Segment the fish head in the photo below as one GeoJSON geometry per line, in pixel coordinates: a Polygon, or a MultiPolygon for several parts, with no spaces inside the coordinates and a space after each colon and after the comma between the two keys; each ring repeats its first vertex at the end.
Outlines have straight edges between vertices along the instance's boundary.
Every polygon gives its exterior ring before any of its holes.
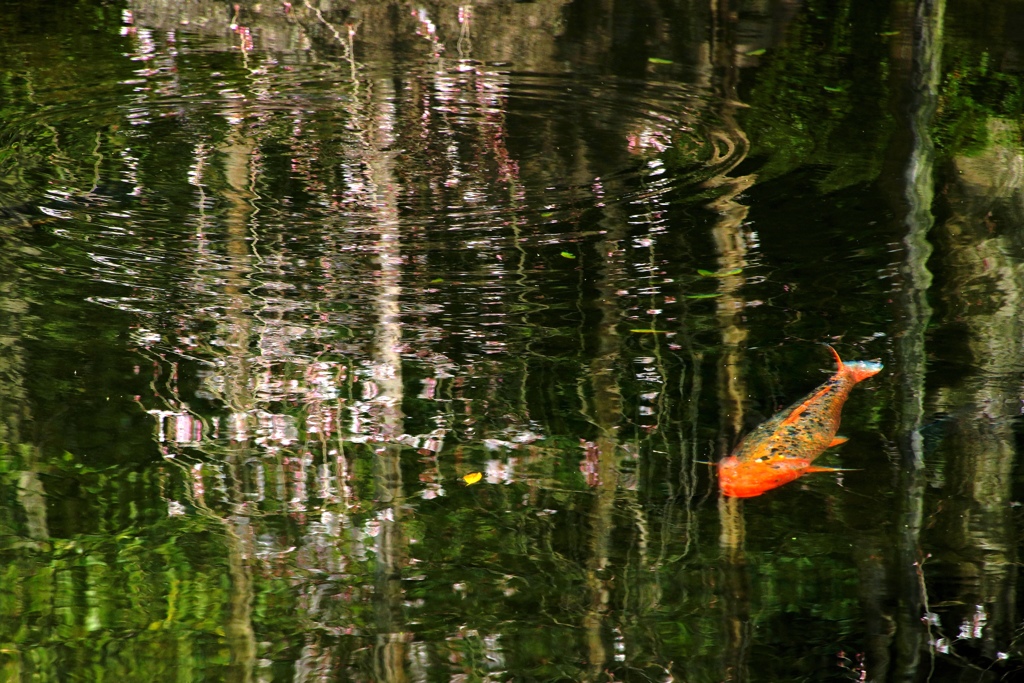
{"type": "Polygon", "coordinates": [[[804,458],[741,459],[734,456],[730,456],[720,461],[718,465],[719,484],[723,495],[730,497],[745,498],[756,496],[794,480],[806,474],[811,462],[804,458]]]}
{"type": "Polygon", "coordinates": [[[859,382],[869,378],[879,373],[883,368],[882,363],[875,361],[853,361],[844,364],[842,371],[846,372],[853,378],[854,382],[859,382]]]}

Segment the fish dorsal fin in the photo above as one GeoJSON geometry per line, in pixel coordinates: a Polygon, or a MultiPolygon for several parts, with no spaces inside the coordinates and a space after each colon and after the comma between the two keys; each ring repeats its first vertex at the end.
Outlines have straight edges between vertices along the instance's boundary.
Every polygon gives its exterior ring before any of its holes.
{"type": "Polygon", "coordinates": [[[823,386],[791,411],[789,415],[782,421],[781,425],[789,425],[795,423],[805,411],[809,408],[811,404],[830,391],[831,387],[827,386],[823,386]]]}
{"type": "Polygon", "coordinates": [[[787,417],[783,420],[782,425],[787,425],[795,423],[803,412],[805,412],[808,406],[808,400],[793,409],[787,417]]]}
{"type": "MultiPolygon", "coordinates": [[[[795,423],[799,418],[808,408],[812,403],[830,390],[829,386],[823,386],[821,389],[810,396],[799,405],[794,408],[786,418],[782,421],[781,425],[789,425],[795,423]]],[[[842,373],[846,366],[837,352],[831,345],[825,344],[832,353],[837,363],[837,374],[842,373]]]]}
{"type": "Polygon", "coordinates": [[[826,344],[828,348],[832,353],[837,364],[837,373],[842,372],[845,366],[841,358],[836,350],[830,345],[826,344]]]}

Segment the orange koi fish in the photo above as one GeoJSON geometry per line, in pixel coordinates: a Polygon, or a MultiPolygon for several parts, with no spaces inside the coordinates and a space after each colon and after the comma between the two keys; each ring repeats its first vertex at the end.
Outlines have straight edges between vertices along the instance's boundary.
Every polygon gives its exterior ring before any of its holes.
{"type": "Polygon", "coordinates": [[[844,364],[836,351],[830,346],[838,367],[837,372],[827,381],[802,400],[775,415],[746,436],[733,453],[718,463],[718,478],[723,495],[741,498],[754,497],[812,472],[841,471],[834,468],[812,466],[812,462],[828,448],[844,443],[848,438],[835,436],[840,424],[841,410],[852,388],[859,382],[879,373],[883,366],[879,362],[857,361],[844,364]]]}

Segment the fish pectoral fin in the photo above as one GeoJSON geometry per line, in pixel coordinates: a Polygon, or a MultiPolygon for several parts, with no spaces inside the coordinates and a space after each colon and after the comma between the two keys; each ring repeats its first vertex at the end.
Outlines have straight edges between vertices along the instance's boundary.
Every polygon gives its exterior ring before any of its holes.
{"type": "Polygon", "coordinates": [[[838,468],[830,467],[812,466],[807,468],[806,473],[833,472],[831,473],[839,472],[847,472],[860,471],[859,469],[853,468],[838,468]]]}
{"type": "Polygon", "coordinates": [[[846,443],[849,439],[849,437],[839,436],[835,436],[828,446],[828,448],[834,447],[846,443]]]}

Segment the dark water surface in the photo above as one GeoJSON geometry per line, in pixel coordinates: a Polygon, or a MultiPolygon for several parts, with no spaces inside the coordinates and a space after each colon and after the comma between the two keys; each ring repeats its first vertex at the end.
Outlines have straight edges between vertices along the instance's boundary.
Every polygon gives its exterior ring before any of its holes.
{"type": "Polygon", "coordinates": [[[1024,4],[1016,0],[904,2],[428,2],[38,2],[0,0],[0,679],[14,681],[1024,681],[1024,615],[1018,594],[1022,483],[1016,467],[1024,393],[1024,4]],[[886,370],[854,390],[843,414],[848,442],[820,462],[851,471],[812,475],[748,501],[721,498],[712,468],[753,427],[818,384],[833,368],[825,342],[849,359],[881,359],[886,370]]]}

